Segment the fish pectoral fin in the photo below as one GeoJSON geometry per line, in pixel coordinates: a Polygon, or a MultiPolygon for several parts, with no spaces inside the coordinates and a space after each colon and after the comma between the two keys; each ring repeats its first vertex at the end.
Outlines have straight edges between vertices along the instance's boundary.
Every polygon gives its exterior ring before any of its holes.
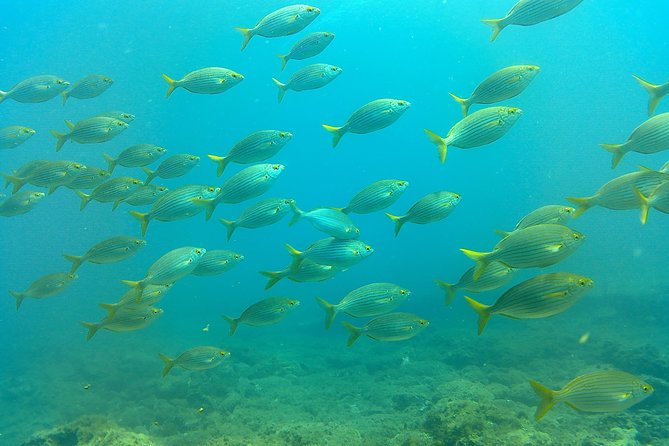
{"type": "Polygon", "coordinates": [[[221,79],[220,80],[220,84],[223,84],[227,81],[225,80],[227,79],[223,78],[221,79]]]}
{"type": "Polygon", "coordinates": [[[550,252],[557,252],[564,248],[565,245],[562,243],[557,244],[547,245],[546,249],[550,252]]]}

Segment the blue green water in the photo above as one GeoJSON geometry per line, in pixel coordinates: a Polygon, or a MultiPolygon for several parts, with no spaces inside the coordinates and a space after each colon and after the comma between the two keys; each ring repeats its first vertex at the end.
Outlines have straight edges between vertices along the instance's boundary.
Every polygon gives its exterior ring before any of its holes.
{"type": "MultiPolygon", "coordinates": [[[[98,98],[29,104],[6,101],[0,105],[0,127],[22,123],[39,132],[19,148],[0,152],[0,171],[8,172],[33,159],[70,159],[104,168],[102,153],[116,154],[129,145],[146,142],[165,146],[171,154],[189,152],[203,157],[198,168],[180,179],[156,181],[171,188],[190,183],[218,184],[245,166],[231,165],[220,180],[206,154],[225,154],[234,143],[253,131],[273,128],[293,132],[293,140],[271,160],[287,167],[267,196],[293,197],[302,209],[344,205],[360,188],[383,178],[403,178],[412,184],[389,212],[398,214],[427,193],[446,189],[462,194],[462,201],[448,219],[428,225],[406,225],[395,239],[391,222],[381,213],[351,216],[375,254],[330,281],[310,285],[283,281],[266,293],[260,270],[280,269],[290,262],[284,243],[303,248],[323,236],[304,222],[288,228],[286,222],[256,230],[238,229],[230,243],[216,217],[234,218],[252,202],[220,206],[210,222],[201,216],[172,223],[151,222],[146,238],[149,244],[132,259],[112,265],[83,264],[78,279],[67,292],[46,300],[27,299],[18,313],[9,295],[0,306],[0,444],[21,445],[37,431],[80,422],[82,416],[98,417],[87,428],[94,433],[114,429],[145,434],[157,445],[469,444],[669,444],[667,293],[667,216],[654,211],[643,227],[637,211],[590,210],[570,225],[588,237],[576,254],[545,271],[568,271],[594,278],[597,287],[567,312],[549,319],[522,322],[495,316],[481,337],[476,337],[476,316],[459,294],[448,309],[433,279],[455,282],[472,263],[458,249],[488,250],[499,240],[494,229],[512,229],[520,217],[541,205],[566,203],[564,196],[590,196],[605,182],[642,164],[659,169],[668,155],[628,154],[614,172],[610,168],[610,155],[597,144],[622,141],[646,118],[647,96],[630,74],[661,83],[668,74],[666,19],[669,8],[662,0],[639,2],[586,0],[567,15],[530,27],[507,27],[493,44],[480,18],[501,17],[514,2],[486,0],[320,2],[321,15],[298,35],[272,39],[255,36],[243,52],[236,26],[251,27],[265,14],[287,4],[274,1],[68,2],[46,1],[5,2],[0,20],[0,89],[5,91],[22,79],[39,74],[56,74],[72,82],[92,72],[112,76],[116,83],[98,98]],[[96,321],[105,314],[96,304],[116,301],[125,290],[122,279],[139,280],[156,259],[171,249],[186,245],[240,251],[246,258],[236,269],[217,277],[188,277],[180,281],[160,305],[166,313],[147,329],[130,333],[100,332],[88,343],[79,320],[96,321]],[[462,114],[447,92],[467,96],[489,73],[512,64],[537,64],[542,70],[526,91],[504,104],[523,108],[524,114],[505,137],[491,145],[471,150],[450,149],[444,166],[422,130],[429,127],[443,136],[462,114]],[[412,290],[411,299],[399,309],[428,318],[431,326],[412,340],[385,344],[364,338],[348,349],[341,319],[326,333],[315,295],[335,302],[357,286],[388,280],[412,290]],[[527,382],[532,378],[556,389],[578,375],[600,368],[616,368],[640,375],[655,387],[655,395],[622,413],[584,415],[561,404],[537,424],[532,417],[538,400],[527,382]],[[335,150],[321,124],[342,125],[353,111],[370,100],[387,97],[408,100],[413,105],[394,125],[373,134],[344,136],[335,150]],[[126,131],[112,141],[98,145],[67,144],[56,154],[50,129],[65,130],[64,119],[75,121],[109,110],[124,110],[137,116],[126,131]],[[177,78],[206,65],[227,67],[245,75],[243,83],[220,95],[196,95],[179,88],[168,100],[161,72],[177,78]],[[232,338],[221,314],[238,314],[252,302],[277,294],[299,299],[303,304],[281,324],[264,328],[242,326],[232,338]],[[288,93],[280,105],[272,76],[284,81],[298,67],[317,61],[341,66],[345,72],[322,90],[288,93]],[[202,373],[176,369],[164,379],[158,352],[174,355],[196,345],[217,345],[233,353],[220,367],[202,373]],[[334,31],[336,39],[320,56],[304,61],[290,61],[283,73],[276,54],[285,53],[298,38],[312,31],[334,31]],[[583,345],[577,339],[587,331],[591,338],[583,345]]],[[[39,276],[70,268],[62,253],[80,254],[99,241],[118,234],[139,235],[139,226],[123,205],[113,213],[109,204],[93,203],[80,213],[77,195],[64,188],[49,196],[27,215],[0,220],[3,259],[0,280],[4,289],[23,289],[39,276]]],[[[476,296],[491,304],[505,289],[476,296]]],[[[537,274],[537,269],[520,272],[513,284],[537,274]]],[[[115,171],[144,178],[141,171],[119,168],[115,171]]],[[[106,444],[127,444],[108,433],[106,444]]],[[[669,111],[667,101],[655,113],[669,111]]]]}

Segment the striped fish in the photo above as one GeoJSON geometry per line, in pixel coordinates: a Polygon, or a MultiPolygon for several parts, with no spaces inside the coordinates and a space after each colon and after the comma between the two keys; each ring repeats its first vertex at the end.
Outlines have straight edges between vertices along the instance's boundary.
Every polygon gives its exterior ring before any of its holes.
{"type": "Polygon", "coordinates": [[[650,96],[648,106],[648,115],[651,116],[654,112],[656,108],[659,103],[669,92],[669,82],[662,84],[651,84],[638,76],[634,75],[633,76],[643,88],[647,91],[650,96]]]}
{"type": "Polygon", "coordinates": [[[541,224],[522,229],[514,232],[500,241],[491,252],[477,252],[464,249],[460,249],[463,253],[476,262],[476,268],[474,274],[474,280],[478,280],[492,261],[497,260],[512,268],[522,268],[545,267],[557,263],[572,254],[585,240],[585,236],[579,232],[562,225],[548,224],[541,224]]]}
{"type": "Polygon", "coordinates": [[[161,75],[168,84],[168,89],[165,96],[169,98],[175,89],[181,87],[193,93],[202,94],[218,94],[226,91],[238,84],[244,79],[244,76],[236,72],[226,68],[216,67],[209,67],[196,70],[188,73],[180,80],[175,80],[164,74],[161,75]]]}
{"type": "Polygon", "coordinates": [[[16,307],[18,311],[23,301],[26,297],[34,298],[38,299],[51,297],[64,291],[79,277],[75,274],[60,272],[46,275],[39,278],[30,284],[26,291],[20,292],[9,290],[9,294],[16,299],[16,307]]]}
{"type": "Polygon", "coordinates": [[[83,190],[93,189],[110,179],[110,173],[100,168],[93,166],[86,166],[86,168],[77,175],[75,176],[74,180],[64,185],[68,188],[74,190],[85,189],[83,190]]]}
{"type": "Polygon", "coordinates": [[[12,99],[15,101],[23,103],[38,103],[47,101],[57,96],[70,85],[70,83],[56,76],[50,75],[42,75],[33,77],[23,80],[17,84],[8,91],[0,91],[0,103],[7,99],[12,99]]]}
{"type": "Polygon", "coordinates": [[[271,225],[276,223],[286,216],[293,208],[294,200],[285,198],[268,198],[260,201],[245,209],[236,220],[231,221],[220,218],[219,221],[227,228],[227,240],[229,240],[234,232],[238,227],[253,229],[271,225]]]}
{"type": "Polygon", "coordinates": [[[115,304],[100,304],[100,306],[109,312],[108,316],[113,316],[113,313],[122,307],[132,307],[137,308],[140,306],[153,306],[161,301],[171,289],[173,284],[160,285],[147,285],[143,291],[140,303],[137,303],[135,293],[133,289],[128,290],[115,304]]]}
{"type": "Polygon", "coordinates": [[[120,203],[134,193],[140,187],[144,184],[141,180],[130,177],[118,177],[109,180],[96,187],[90,194],[77,190],[75,191],[82,200],[80,210],[82,210],[93,200],[104,203],[113,202],[112,210],[116,209],[120,203]]]}
{"type": "Polygon", "coordinates": [[[245,36],[241,48],[242,52],[253,36],[257,35],[265,37],[277,37],[295,34],[303,29],[313,21],[320,13],[320,9],[307,5],[298,4],[284,7],[277,10],[266,15],[252,28],[234,28],[245,36]]]}
{"type": "Polygon", "coordinates": [[[151,184],[140,187],[132,194],[124,200],[125,203],[132,206],[139,206],[152,205],[164,194],[170,190],[167,187],[151,184]]]}
{"type": "Polygon", "coordinates": [[[147,179],[145,180],[145,184],[149,184],[154,178],[158,177],[164,179],[170,179],[182,176],[190,172],[193,168],[199,164],[200,157],[192,154],[175,154],[163,160],[159,165],[155,171],[153,171],[147,168],[142,168],[147,175],[147,179]]]}
{"type": "Polygon", "coordinates": [[[139,330],[146,327],[163,314],[163,310],[158,308],[143,305],[136,307],[122,307],[115,311],[112,317],[108,316],[98,322],[80,322],[88,331],[86,339],[89,340],[101,329],[105,329],[114,332],[126,332],[139,330]]]}
{"type": "Polygon", "coordinates": [[[494,41],[498,35],[505,27],[509,25],[530,26],[555,18],[568,12],[580,4],[582,0],[519,0],[506,15],[506,16],[500,19],[485,19],[481,21],[491,27],[492,31],[491,41],[494,41]]]}
{"type": "Polygon", "coordinates": [[[167,153],[167,150],[161,147],[151,144],[136,144],[124,149],[116,159],[107,154],[103,154],[103,155],[109,166],[110,175],[118,164],[124,167],[143,167],[152,163],[167,153]]]}
{"type": "Polygon", "coordinates": [[[493,290],[501,287],[508,283],[515,276],[516,270],[498,261],[492,261],[478,279],[474,281],[475,266],[468,269],[460,278],[457,283],[453,284],[438,280],[434,282],[445,291],[445,305],[450,305],[457,291],[461,289],[474,293],[476,293],[493,290]]]}
{"type": "Polygon", "coordinates": [[[74,83],[71,87],[61,93],[63,100],[63,105],[65,105],[67,99],[71,97],[79,99],[87,99],[96,97],[105,92],[113,83],[113,79],[103,75],[97,74],[91,74],[74,83]]]}
{"type": "Polygon", "coordinates": [[[467,296],[464,297],[478,315],[478,335],[482,333],[490,317],[496,314],[515,319],[528,319],[545,318],[564,312],[573,305],[590,289],[594,286],[594,282],[586,277],[569,273],[550,273],[540,275],[516,285],[500,296],[494,304],[490,306],[482,304],[467,296]]]}
{"type": "Polygon", "coordinates": [[[289,312],[301,303],[297,300],[280,297],[273,297],[264,299],[251,305],[236,319],[225,315],[223,317],[230,325],[230,330],[229,335],[233,336],[240,323],[252,326],[266,326],[275,324],[281,322],[289,313],[289,312]]]}
{"type": "MultiPolygon", "coordinates": [[[[571,207],[560,205],[545,205],[531,212],[522,218],[516,225],[514,230],[524,229],[524,228],[540,224],[556,224],[565,225],[574,217],[575,209],[571,207]]],[[[497,232],[504,237],[508,236],[513,231],[504,231],[498,230],[497,232]]]]}
{"type": "Polygon", "coordinates": [[[541,400],[535,414],[535,420],[539,420],[558,403],[563,402],[575,409],[584,412],[616,412],[624,410],[642,401],[654,392],[653,387],[638,377],[629,373],[615,370],[601,370],[582,375],[572,380],[561,389],[554,391],[531,379],[530,384],[541,400]]]}
{"type": "Polygon", "coordinates": [[[479,84],[469,98],[465,99],[459,97],[451,93],[449,93],[452,98],[461,105],[464,118],[466,117],[469,109],[472,104],[490,104],[503,101],[514,97],[521,93],[530,83],[539,72],[541,67],[534,65],[516,65],[501,69],[490,75],[479,84]]]}
{"type": "Polygon", "coordinates": [[[113,118],[96,116],[98,117],[88,118],[80,121],[75,124],[67,120],[65,122],[70,129],[69,133],[61,133],[55,130],[51,130],[51,134],[57,139],[56,146],[56,151],[60,150],[65,142],[69,140],[81,144],[85,144],[100,143],[111,140],[125,130],[129,126],[126,122],[113,118]]]}
{"type": "Polygon", "coordinates": [[[373,253],[373,248],[361,241],[357,240],[342,240],[331,237],[329,238],[321,239],[313,243],[303,252],[299,251],[286,243],[286,247],[291,255],[294,259],[290,269],[295,272],[304,260],[309,259],[319,264],[335,266],[346,268],[358,263],[373,253]]]}
{"type": "Polygon", "coordinates": [[[362,335],[366,336],[379,341],[400,341],[412,338],[429,325],[429,321],[413,314],[405,313],[391,313],[374,318],[361,327],[357,327],[347,322],[342,323],[344,327],[348,330],[350,334],[346,346],[351,347],[356,340],[362,335]]]}
{"type": "Polygon", "coordinates": [[[86,170],[86,166],[82,164],[72,161],[64,160],[48,161],[50,160],[37,160],[27,164],[12,175],[6,174],[2,174],[5,180],[5,185],[10,183],[14,185],[12,193],[16,193],[23,185],[28,184],[40,187],[46,187],[50,189],[50,193],[54,191],[57,187],[65,185],[73,181],[79,175],[86,170]]]}
{"type": "Polygon", "coordinates": [[[337,304],[331,304],[319,297],[316,297],[317,302],[324,308],[326,313],[325,322],[325,328],[329,329],[338,313],[344,313],[353,317],[363,317],[378,316],[392,311],[408,299],[410,295],[410,291],[395,284],[391,283],[372,283],[358,288],[350,292],[337,304]]]}
{"type": "Polygon", "coordinates": [[[291,265],[279,271],[260,271],[260,273],[269,279],[264,289],[269,289],[279,281],[285,278],[298,283],[309,282],[320,282],[330,279],[343,269],[329,265],[322,265],[308,259],[300,263],[297,269],[293,269],[291,265]]]}
{"type": "Polygon", "coordinates": [[[287,90],[302,91],[321,88],[330,83],[341,74],[343,70],[339,67],[327,64],[313,64],[304,67],[296,71],[286,83],[281,82],[275,78],[271,78],[278,87],[278,101],[280,104],[287,90]]]}
{"type": "Polygon", "coordinates": [[[408,101],[393,99],[377,99],[364,105],[354,112],[343,126],[337,127],[323,124],[323,127],[328,131],[333,133],[333,148],[337,145],[343,135],[349,132],[359,134],[364,134],[376,131],[387,127],[399,119],[402,115],[411,105],[408,101]]]}
{"type": "Polygon", "coordinates": [[[31,211],[45,196],[44,192],[28,191],[23,191],[9,197],[0,202],[0,216],[7,217],[12,217],[25,214],[31,211]]]}
{"type": "Polygon", "coordinates": [[[217,347],[204,346],[192,348],[182,353],[177,358],[172,359],[161,353],[159,355],[161,359],[165,364],[162,374],[163,377],[167,375],[175,365],[188,370],[194,370],[199,371],[213,368],[221,364],[222,361],[230,355],[230,353],[217,347]]]}
{"type": "Polygon", "coordinates": [[[23,126],[11,126],[0,129],[0,149],[11,149],[16,147],[23,143],[36,133],[36,130],[23,126]]]}
{"type": "Polygon", "coordinates": [[[382,210],[395,203],[404,192],[409,185],[408,181],[392,179],[388,180],[381,180],[371,184],[363,189],[354,196],[346,207],[338,209],[345,213],[349,213],[366,214],[382,210]]]}
{"type": "Polygon", "coordinates": [[[338,210],[327,208],[318,208],[307,212],[301,211],[294,203],[292,207],[294,211],[294,217],[288,225],[292,225],[303,219],[307,220],[315,229],[323,232],[332,237],[340,239],[357,239],[360,235],[360,230],[355,225],[348,215],[338,210]]]}
{"type": "Polygon", "coordinates": [[[402,216],[398,216],[388,213],[385,214],[395,223],[395,236],[398,235],[403,225],[408,222],[416,224],[426,224],[438,221],[447,217],[455,208],[459,203],[461,199],[460,195],[456,193],[445,191],[440,191],[429,194],[419,200],[402,216]]]}
{"type": "Polygon", "coordinates": [[[120,262],[133,256],[142,248],[146,245],[146,241],[138,238],[125,236],[116,236],[100,242],[92,246],[85,254],[78,256],[67,254],[63,254],[64,258],[72,263],[70,273],[76,272],[82,263],[87,262],[98,264],[107,264],[120,262]]]}
{"type": "Polygon", "coordinates": [[[191,274],[197,276],[203,276],[220,275],[232,269],[244,260],[244,256],[235,252],[227,250],[208,250],[198,264],[191,274]]]}
{"type": "Polygon", "coordinates": [[[335,36],[335,34],[330,32],[315,32],[307,35],[294,44],[288,54],[282,55],[276,55],[281,59],[282,63],[281,70],[283,71],[286,65],[289,60],[303,60],[319,54],[331,43],[335,36]]]}
{"type": "Polygon", "coordinates": [[[639,189],[635,188],[633,189],[638,196],[640,201],[641,211],[641,220],[642,224],[646,223],[650,209],[653,208],[663,213],[669,213],[669,182],[664,182],[659,186],[648,196],[644,195],[639,189]]]}
{"type": "Polygon", "coordinates": [[[134,121],[135,117],[135,116],[129,113],[120,111],[108,111],[110,112],[105,112],[98,115],[96,116],[103,117],[108,117],[123,121],[127,123],[134,121]]]}
{"type": "Polygon", "coordinates": [[[212,199],[220,194],[220,188],[207,185],[185,185],[162,194],[155,202],[148,213],[142,213],[134,211],[127,212],[141,222],[141,235],[145,235],[150,221],[155,219],[163,222],[175,221],[191,217],[200,213],[205,209],[198,201],[212,199]]]}
{"type": "Polygon", "coordinates": [[[217,176],[221,176],[224,170],[229,163],[248,164],[266,160],[280,151],[291,139],[293,135],[289,132],[276,130],[263,130],[252,133],[236,144],[229,152],[226,156],[207,155],[211,160],[217,163],[217,176]]]}
{"type": "Polygon", "coordinates": [[[650,118],[633,130],[633,131],[624,144],[600,144],[600,146],[613,155],[612,164],[612,168],[616,167],[626,153],[631,151],[646,154],[652,154],[669,149],[669,111],[650,118]]]}
{"type": "Polygon", "coordinates": [[[467,116],[453,126],[445,137],[441,137],[428,129],[424,130],[431,142],[437,146],[441,163],[445,162],[448,147],[452,146],[460,148],[473,148],[489,144],[499,139],[507,133],[522,114],[522,109],[507,107],[489,107],[475,112],[467,116]]]}

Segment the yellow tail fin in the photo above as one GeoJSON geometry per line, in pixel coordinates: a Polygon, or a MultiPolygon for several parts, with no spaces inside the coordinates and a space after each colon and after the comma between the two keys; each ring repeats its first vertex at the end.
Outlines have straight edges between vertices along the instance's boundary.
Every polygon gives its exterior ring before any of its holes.
{"type": "Polygon", "coordinates": [[[490,40],[492,43],[496,39],[499,34],[506,25],[506,24],[502,23],[504,19],[483,19],[482,22],[492,28],[492,34],[490,40]]]}
{"type": "Polygon", "coordinates": [[[448,283],[440,280],[435,280],[436,285],[443,289],[445,292],[446,297],[445,298],[445,305],[448,306],[450,305],[454,297],[457,290],[457,286],[448,283]]]}
{"type": "Polygon", "coordinates": [[[594,205],[594,197],[566,197],[567,200],[576,206],[576,210],[573,214],[573,219],[579,216],[594,205]]]}
{"type": "Polygon", "coordinates": [[[178,86],[178,82],[171,78],[165,74],[161,74],[164,79],[168,84],[168,88],[166,94],[166,98],[169,98],[170,96],[173,92],[178,86]]]}
{"type": "Polygon", "coordinates": [[[541,399],[539,404],[535,413],[535,419],[538,421],[556,404],[555,397],[556,392],[546,387],[534,380],[529,380],[530,384],[536,393],[541,399]]]}
{"type": "Polygon", "coordinates": [[[229,335],[233,336],[239,324],[239,319],[236,319],[225,315],[221,316],[230,324],[230,328],[229,335]]]}
{"type": "Polygon", "coordinates": [[[288,55],[283,55],[277,54],[277,57],[280,58],[282,63],[281,70],[282,71],[284,70],[286,65],[288,61],[289,60],[288,55]]]}
{"type": "Polygon", "coordinates": [[[253,36],[252,29],[246,28],[236,27],[235,29],[244,35],[244,40],[241,47],[241,51],[243,51],[253,36]]]}
{"type": "Polygon", "coordinates": [[[231,221],[223,219],[224,218],[219,218],[219,221],[226,227],[227,233],[227,240],[229,241],[235,230],[237,226],[235,221],[231,221]]]}
{"type": "Polygon", "coordinates": [[[148,213],[141,213],[136,211],[130,210],[127,212],[132,216],[140,221],[141,227],[141,235],[143,236],[145,235],[150,221],[150,217],[148,213]]]}
{"type": "Polygon", "coordinates": [[[286,269],[282,271],[260,271],[260,274],[268,278],[269,279],[265,287],[265,290],[269,289],[282,279],[287,276],[286,269]]]}
{"type": "Polygon", "coordinates": [[[659,91],[660,87],[659,85],[652,84],[635,75],[632,75],[637,81],[648,93],[650,97],[648,105],[648,114],[649,116],[653,114],[657,106],[664,95],[659,91]]]}
{"type": "Polygon", "coordinates": [[[354,344],[357,339],[361,336],[363,330],[362,329],[351,324],[347,322],[342,322],[342,324],[347,331],[349,331],[349,337],[347,341],[347,346],[350,347],[354,344]]]}
{"type": "Polygon", "coordinates": [[[395,236],[396,237],[397,237],[402,227],[407,220],[403,219],[403,217],[394,215],[389,213],[385,213],[385,215],[393,221],[395,226],[394,230],[395,236]]]}
{"type": "Polygon", "coordinates": [[[116,159],[105,153],[106,154],[103,154],[104,159],[107,161],[108,165],[108,171],[110,175],[112,174],[117,164],[117,159],[116,159]]]}
{"type": "Polygon", "coordinates": [[[272,79],[277,86],[279,91],[278,92],[278,102],[281,103],[287,89],[286,84],[282,83],[278,80],[276,78],[272,78],[272,79]]]}
{"type": "Polygon", "coordinates": [[[61,95],[63,99],[63,106],[65,105],[67,100],[69,96],[67,91],[63,91],[62,93],[61,91],[61,95]]]}
{"type": "Polygon", "coordinates": [[[627,152],[625,149],[625,144],[600,144],[600,148],[601,147],[612,154],[613,158],[612,159],[612,169],[615,169],[619,163],[627,152]]]}
{"type": "Polygon", "coordinates": [[[57,139],[56,146],[56,151],[58,152],[69,138],[69,134],[64,134],[59,132],[55,130],[50,130],[51,134],[57,139]]]}
{"type": "Polygon", "coordinates": [[[336,147],[344,133],[346,133],[346,130],[344,130],[344,127],[337,127],[324,124],[323,123],[323,128],[329,132],[333,133],[333,148],[336,147]]]}
{"type": "Polygon", "coordinates": [[[449,92],[449,94],[455,101],[459,103],[462,109],[463,114],[463,118],[467,116],[470,105],[471,105],[468,99],[464,99],[457,96],[452,93],[449,92]]]}
{"type": "Polygon", "coordinates": [[[81,256],[77,256],[68,254],[63,254],[63,257],[67,260],[73,263],[70,272],[70,274],[75,273],[80,266],[83,262],[85,257],[81,256]]]}
{"type": "Polygon", "coordinates": [[[440,136],[428,129],[424,129],[424,131],[427,135],[430,141],[437,146],[439,157],[442,164],[444,163],[446,158],[447,152],[447,144],[445,143],[445,139],[440,137],[440,136]]]}
{"type": "Polygon", "coordinates": [[[478,252],[470,250],[464,249],[460,249],[465,255],[476,262],[476,268],[474,272],[473,279],[476,280],[481,276],[490,261],[488,257],[490,253],[482,252],[478,252]]]}
{"type": "Polygon", "coordinates": [[[478,315],[478,335],[481,335],[491,315],[489,310],[490,306],[482,304],[467,296],[465,298],[469,304],[474,310],[478,315]]]}
{"type": "Polygon", "coordinates": [[[81,322],[81,325],[88,329],[88,331],[86,339],[87,341],[91,339],[101,327],[100,323],[81,322]]]}
{"type": "Polygon", "coordinates": [[[336,307],[320,297],[316,297],[316,302],[324,308],[326,312],[325,321],[325,326],[326,330],[330,329],[336,315],[336,307]]]}
{"type": "Polygon", "coordinates": [[[16,306],[17,312],[20,308],[22,303],[26,296],[25,293],[21,292],[17,292],[15,291],[9,290],[10,295],[16,299],[16,306]]]}
{"type": "Polygon", "coordinates": [[[217,170],[216,174],[219,178],[221,176],[229,162],[228,157],[223,156],[219,156],[208,154],[208,158],[217,163],[217,170]]]}
{"type": "Polygon", "coordinates": [[[637,187],[633,187],[633,190],[639,199],[640,203],[641,211],[640,217],[641,223],[645,225],[647,221],[649,212],[651,206],[650,206],[648,198],[645,196],[643,194],[637,187]]]}
{"type": "Polygon", "coordinates": [[[159,352],[159,356],[161,360],[165,363],[165,366],[163,370],[162,375],[164,377],[170,372],[174,365],[174,360],[165,355],[159,352]]]}

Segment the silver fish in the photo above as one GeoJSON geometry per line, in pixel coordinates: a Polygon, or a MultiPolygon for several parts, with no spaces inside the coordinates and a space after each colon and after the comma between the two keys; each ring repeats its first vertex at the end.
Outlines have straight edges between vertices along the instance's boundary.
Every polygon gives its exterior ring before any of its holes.
{"type": "Polygon", "coordinates": [[[0,129],[0,149],[11,149],[16,147],[23,143],[36,133],[36,130],[23,126],[11,126],[0,129]]]}
{"type": "Polygon", "coordinates": [[[265,37],[277,37],[295,34],[303,29],[313,21],[320,13],[320,9],[311,6],[301,5],[292,5],[281,8],[266,15],[252,28],[242,28],[238,27],[235,29],[244,35],[244,40],[240,49],[243,50],[254,35],[259,35],[265,37]]]}
{"type": "Polygon", "coordinates": [[[57,139],[56,146],[56,151],[60,150],[65,142],[69,140],[82,144],[100,143],[111,140],[125,130],[129,125],[125,122],[114,118],[95,116],[97,117],[88,118],[80,121],[75,124],[69,121],[65,121],[70,130],[68,133],[60,133],[55,130],[51,130],[52,135],[57,139]]]}
{"type": "Polygon", "coordinates": [[[175,80],[164,74],[162,76],[169,86],[165,97],[169,97],[176,88],[181,87],[193,93],[202,94],[218,94],[226,91],[238,84],[244,79],[244,76],[227,68],[215,67],[209,67],[193,71],[187,74],[180,80],[175,80]]]}
{"type": "Polygon", "coordinates": [[[15,194],[4,200],[0,201],[0,216],[7,217],[12,217],[24,214],[32,210],[37,205],[39,201],[45,197],[45,194],[41,192],[31,191],[23,191],[15,194]]]}
{"type": "Polygon", "coordinates": [[[10,295],[16,299],[16,308],[19,309],[24,299],[27,297],[40,299],[50,297],[65,291],[78,277],[76,274],[59,272],[43,276],[32,282],[26,291],[20,292],[9,290],[10,295]]]}
{"type": "Polygon", "coordinates": [[[343,70],[336,66],[325,64],[312,64],[297,70],[285,84],[275,78],[271,78],[278,87],[278,101],[280,104],[287,90],[302,91],[321,88],[333,81],[341,74],[343,70]]]}
{"type": "Polygon", "coordinates": [[[236,220],[231,221],[220,218],[219,221],[227,228],[227,240],[229,240],[234,232],[238,227],[253,229],[275,224],[287,215],[292,209],[295,200],[284,198],[271,198],[262,200],[255,204],[245,209],[236,220]]]}
{"type": "Polygon", "coordinates": [[[276,55],[281,59],[282,63],[282,72],[289,60],[303,60],[319,54],[331,43],[335,36],[335,34],[330,32],[314,32],[307,35],[294,44],[288,54],[282,55],[276,55]]]}
{"type": "Polygon", "coordinates": [[[104,153],[104,159],[108,162],[109,170],[110,175],[118,164],[124,167],[143,167],[152,163],[167,153],[167,150],[161,147],[151,144],[136,144],[127,148],[120,153],[116,159],[104,153]]]}
{"type": "Polygon", "coordinates": [[[153,171],[147,168],[142,168],[147,175],[147,179],[145,180],[145,184],[149,184],[154,178],[158,177],[164,179],[170,179],[182,176],[186,174],[199,164],[200,157],[195,155],[187,154],[175,154],[163,160],[159,165],[155,171],[153,171]]]}
{"type": "Polygon", "coordinates": [[[226,156],[207,155],[211,160],[217,163],[217,176],[221,176],[224,170],[229,163],[247,164],[266,160],[280,151],[291,139],[293,135],[289,132],[276,130],[262,130],[253,133],[243,139],[234,146],[226,156]]]}
{"type": "Polygon", "coordinates": [[[144,240],[126,236],[117,236],[105,240],[98,243],[89,248],[85,254],[79,256],[68,254],[63,254],[64,258],[72,263],[70,273],[76,272],[82,263],[87,262],[98,264],[104,264],[117,263],[133,256],[142,248],[146,245],[146,241],[144,240]]]}
{"type": "Polygon", "coordinates": [[[70,85],[70,83],[56,76],[50,75],[42,75],[33,77],[23,80],[17,84],[8,91],[0,91],[0,103],[7,99],[12,99],[18,102],[25,103],[36,103],[48,101],[58,95],[70,85]]]}
{"type": "Polygon", "coordinates": [[[61,93],[63,100],[63,106],[69,97],[80,99],[87,99],[96,97],[103,93],[113,84],[113,80],[110,77],[98,74],[91,74],[74,83],[71,87],[61,93]]]}

